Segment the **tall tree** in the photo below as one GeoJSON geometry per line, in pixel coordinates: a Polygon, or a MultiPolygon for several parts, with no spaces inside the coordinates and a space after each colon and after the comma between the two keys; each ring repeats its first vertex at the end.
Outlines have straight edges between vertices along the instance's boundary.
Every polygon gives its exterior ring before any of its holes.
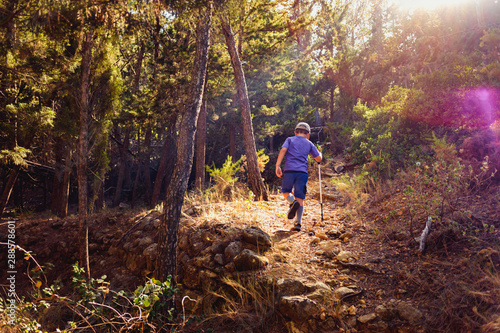
{"type": "Polygon", "coordinates": [[[82,48],[80,91],[78,98],[78,102],[80,114],[79,138],[78,142],[77,157],[78,193],[78,214],[80,242],[80,264],[85,265],[87,276],[90,280],[90,268],[88,246],[88,223],[87,219],[88,201],[87,178],[87,167],[88,161],[87,157],[88,151],[88,135],[89,99],[90,74],[92,59],[92,50],[94,46],[95,34],[94,30],[90,29],[85,35],[82,48]]]}
{"type": "Polygon", "coordinates": [[[166,281],[169,275],[173,277],[173,286],[176,284],[175,277],[177,266],[177,245],[180,215],[193,163],[194,143],[197,121],[202,103],[206,74],[210,41],[210,33],[212,14],[212,5],[210,2],[206,8],[200,9],[196,39],[196,50],[189,94],[190,99],[182,116],[179,132],[177,151],[177,160],[172,179],[168,188],[164,206],[164,212],[159,229],[159,240],[156,277],[162,281],[166,281]]]}
{"type": "Polygon", "coordinates": [[[245,77],[235,40],[230,24],[228,16],[224,13],[221,18],[222,31],[225,37],[226,43],[230,56],[233,69],[241,113],[243,132],[243,137],[246,155],[248,174],[248,181],[251,189],[255,195],[256,199],[268,200],[268,193],[262,178],[259,167],[252,122],[252,118],[250,105],[245,77]]]}
{"type": "Polygon", "coordinates": [[[206,121],[207,116],[206,103],[206,91],[207,83],[205,80],[204,97],[200,111],[197,124],[196,143],[196,162],[195,185],[195,189],[202,191],[205,183],[205,176],[206,172],[205,167],[206,141],[206,130],[207,126],[206,121]]]}

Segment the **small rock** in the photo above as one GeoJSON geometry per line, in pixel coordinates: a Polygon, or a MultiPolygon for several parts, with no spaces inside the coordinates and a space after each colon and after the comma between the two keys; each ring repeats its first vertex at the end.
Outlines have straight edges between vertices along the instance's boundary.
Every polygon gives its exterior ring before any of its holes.
{"type": "Polygon", "coordinates": [[[330,237],[338,238],[341,234],[339,230],[335,229],[331,229],[327,231],[326,230],[326,234],[330,237]]]}
{"type": "Polygon", "coordinates": [[[319,245],[322,251],[323,250],[324,251],[326,256],[331,257],[335,257],[340,251],[340,242],[336,240],[328,240],[330,241],[325,241],[320,243],[319,245]]]}
{"type": "Polygon", "coordinates": [[[352,306],[348,308],[348,314],[353,316],[356,315],[357,310],[355,306],[353,304],[352,306]]]}
{"type": "Polygon", "coordinates": [[[368,313],[370,314],[363,315],[357,318],[357,320],[361,323],[365,324],[376,319],[377,317],[378,316],[374,313],[368,313]]]}
{"type": "Polygon", "coordinates": [[[340,251],[337,256],[336,255],[337,260],[341,261],[346,262],[351,258],[352,258],[352,253],[349,251],[340,251]]]}
{"type": "Polygon", "coordinates": [[[118,207],[121,209],[129,209],[130,207],[130,205],[122,202],[120,202],[118,207]]]}
{"type": "Polygon", "coordinates": [[[354,290],[346,287],[339,287],[341,288],[337,288],[334,292],[334,296],[335,295],[337,299],[340,299],[345,296],[352,294],[356,293],[355,292],[354,290]]]}
{"type": "Polygon", "coordinates": [[[290,246],[286,245],[280,245],[276,248],[278,248],[278,250],[286,252],[290,252],[291,250],[290,246]]]}
{"type": "Polygon", "coordinates": [[[224,256],[221,254],[216,254],[214,257],[214,261],[220,265],[224,265],[224,256]]]}
{"type": "Polygon", "coordinates": [[[375,309],[375,313],[376,313],[378,317],[385,321],[389,321],[393,318],[393,314],[386,306],[382,305],[378,305],[375,309]]]}
{"type": "Polygon", "coordinates": [[[341,239],[345,240],[346,238],[349,239],[353,237],[353,233],[351,232],[346,232],[342,234],[338,237],[341,239]]]}
{"type": "Polygon", "coordinates": [[[421,311],[409,304],[404,302],[402,302],[397,305],[397,309],[399,316],[402,320],[405,320],[410,322],[413,323],[417,322],[421,320],[423,316],[421,311]]]}

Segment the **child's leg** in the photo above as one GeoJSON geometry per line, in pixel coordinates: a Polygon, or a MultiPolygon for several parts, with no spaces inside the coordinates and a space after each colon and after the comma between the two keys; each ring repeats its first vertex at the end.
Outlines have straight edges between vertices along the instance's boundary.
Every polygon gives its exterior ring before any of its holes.
{"type": "Polygon", "coordinates": [[[285,199],[286,201],[287,199],[287,202],[291,204],[295,200],[294,196],[290,193],[283,193],[283,195],[285,199]]]}
{"type": "Polygon", "coordinates": [[[285,199],[286,200],[291,204],[295,199],[293,195],[291,194],[294,182],[294,180],[293,175],[289,173],[285,173],[283,176],[282,185],[282,192],[285,199]]]}
{"type": "Polygon", "coordinates": [[[305,175],[301,175],[297,180],[295,186],[295,198],[300,205],[296,212],[296,217],[295,226],[299,226],[299,229],[302,222],[302,218],[304,210],[304,201],[307,191],[307,182],[308,178],[307,174],[305,175]]]}

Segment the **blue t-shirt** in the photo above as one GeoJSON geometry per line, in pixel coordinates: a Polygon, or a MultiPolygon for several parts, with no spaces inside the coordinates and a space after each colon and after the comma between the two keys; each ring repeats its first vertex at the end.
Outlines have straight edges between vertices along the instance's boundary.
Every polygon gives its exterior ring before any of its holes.
{"type": "Polygon", "coordinates": [[[309,154],[314,158],[320,154],[314,144],[306,138],[301,136],[293,136],[286,139],[282,147],[287,149],[285,163],[284,168],[284,172],[291,171],[308,173],[308,166],[307,159],[309,154]]]}

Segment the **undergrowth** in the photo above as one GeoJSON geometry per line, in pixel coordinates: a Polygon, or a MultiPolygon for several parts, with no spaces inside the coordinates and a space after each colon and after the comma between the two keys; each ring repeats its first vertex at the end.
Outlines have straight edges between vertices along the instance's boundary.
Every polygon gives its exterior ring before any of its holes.
{"type": "Polygon", "coordinates": [[[377,172],[373,172],[368,164],[356,172],[332,179],[333,184],[347,199],[348,209],[355,213],[351,217],[365,223],[366,216],[376,217],[371,225],[380,238],[391,240],[394,233],[405,233],[410,254],[416,238],[424,228],[426,220],[430,217],[434,222],[426,251],[411,258],[412,264],[406,265],[399,272],[398,281],[405,281],[413,290],[414,296],[424,300],[431,309],[427,323],[430,331],[463,332],[500,332],[500,245],[498,221],[487,222],[473,212],[473,208],[477,198],[494,184],[497,176],[496,168],[487,155],[476,167],[460,159],[457,155],[456,147],[442,138],[433,136],[432,159],[423,159],[396,173],[392,179],[379,180],[377,172]]]}

